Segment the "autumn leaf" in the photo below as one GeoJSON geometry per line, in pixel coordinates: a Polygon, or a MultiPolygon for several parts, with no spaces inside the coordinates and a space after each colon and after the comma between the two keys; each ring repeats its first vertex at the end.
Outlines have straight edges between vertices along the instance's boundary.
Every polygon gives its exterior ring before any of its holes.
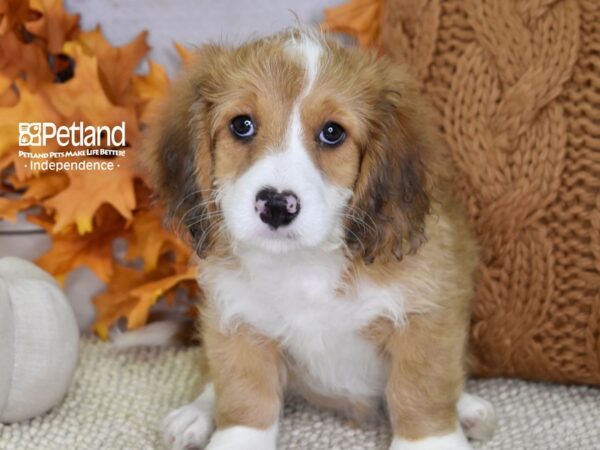
{"type": "Polygon", "coordinates": [[[19,123],[24,121],[36,123],[47,122],[51,122],[59,124],[62,122],[60,117],[50,103],[42,96],[31,93],[23,81],[17,79],[16,84],[20,93],[18,102],[15,106],[0,108],[0,157],[8,150],[17,148],[19,145],[19,123]]]}
{"type": "MultiPolygon", "coordinates": [[[[99,28],[80,33],[78,16],[65,11],[62,0],[0,0],[0,173],[2,177],[0,205],[0,217],[14,220],[21,211],[28,210],[27,220],[45,230],[51,240],[51,248],[35,262],[61,280],[78,267],[86,266],[107,284],[107,290],[93,301],[99,313],[95,331],[106,338],[109,329],[119,318],[126,318],[129,328],[144,325],[157,299],[164,298],[168,303],[180,298],[181,289],[191,293],[198,289],[195,280],[196,269],[188,265],[192,250],[162,225],[162,209],[151,201],[152,192],[134,160],[140,144],[140,123],[149,123],[150,115],[169,88],[169,79],[163,67],[150,61],[146,74],[135,74],[136,69],[149,50],[146,32],[142,32],[131,42],[121,47],[111,46],[99,28]],[[33,172],[19,150],[37,153],[81,149],[81,146],[59,146],[55,138],[39,146],[32,140],[19,147],[19,122],[33,123],[31,131],[37,133],[42,122],[68,126],[81,121],[84,125],[111,127],[126,122],[125,156],[112,157],[72,156],[59,160],[73,162],[112,162],[115,167],[112,171],[33,172]]],[[[193,58],[193,54],[177,44],[177,50],[184,62],[193,58]]]]}
{"type": "Polygon", "coordinates": [[[120,265],[114,267],[114,274],[106,290],[95,297],[93,301],[97,313],[97,317],[94,326],[94,330],[105,340],[108,336],[108,329],[120,318],[126,316],[129,311],[135,306],[136,299],[131,296],[131,290],[137,286],[141,285],[152,276],[138,270],[120,265]]]}
{"type": "Polygon", "coordinates": [[[99,79],[97,59],[84,53],[80,44],[68,42],[64,47],[64,53],[70,55],[75,60],[76,68],[74,77],[66,82],[48,85],[44,88],[44,93],[50,102],[61,115],[69,122],[83,120],[87,125],[104,126],[111,127],[125,122],[127,126],[127,140],[134,139],[138,132],[137,120],[133,109],[113,105],[107,96],[99,79]]]}
{"type": "Polygon", "coordinates": [[[187,267],[183,266],[175,274],[153,282],[147,283],[132,290],[130,295],[138,300],[127,316],[129,329],[139,328],[146,323],[150,309],[162,295],[173,288],[178,284],[183,281],[196,279],[197,272],[197,268],[192,266],[187,267]]]}
{"type": "Polygon", "coordinates": [[[65,39],[76,35],[78,31],[78,17],[64,12],[62,0],[33,0],[29,1],[19,0],[0,0],[0,72],[12,80],[19,78],[24,79],[31,90],[36,92],[40,85],[52,82],[56,76],[50,61],[60,57],[59,53],[65,39]]]}
{"type": "Polygon", "coordinates": [[[4,35],[8,32],[16,28],[30,17],[30,9],[27,1],[19,0],[0,0],[0,35],[4,35]]]}
{"type": "Polygon", "coordinates": [[[9,172],[14,166],[17,162],[17,154],[13,151],[11,152],[4,152],[4,154],[0,153],[0,176],[4,172],[9,172]]]}
{"type": "Polygon", "coordinates": [[[193,51],[188,49],[184,46],[174,41],[174,45],[178,54],[184,65],[186,65],[190,63],[194,57],[194,55],[195,55],[193,51]]]}
{"type": "Polygon", "coordinates": [[[150,49],[147,43],[147,32],[145,31],[139,34],[129,43],[121,47],[112,47],[105,38],[99,25],[93,30],[82,33],[77,40],[82,46],[86,54],[96,57],[98,61],[99,77],[108,98],[116,105],[129,105],[133,103],[135,98],[132,91],[132,77],[137,66],[150,49]]]}
{"type": "Polygon", "coordinates": [[[20,197],[20,198],[13,199],[9,197],[0,197],[0,220],[7,220],[12,222],[16,222],[18,214],[22,211],[32,207],[35,203],[34,199],[20,197]]]}
{"type": "Polygon", "coordinates": [[[162,66],[150,60],[148,73],[144,75],[136,76],[133,79],[133,85],[134,91],[137,97],[144,100],[153,100],[161,98],[166,94],[169,84],[169,80],[165,70],[162,66]]]}
{"type": "Polygon", "coordinates": [[[118,264],[115,268],[115,272],[108,289],[94,298],[93,302],[98,314],[94,329],[102,335],[112,324],[122,317],[127,318],[127,326],[131,329],[138,328],[146,323],[150,309],[160,297],[171,292],[183,281],[195,281],[197,268],[185,265],[177,265],[170,274],[165,274],[164,269],[148,273],[144,273],[118,264]]]}
{"type": "MultiPolygon", "coordinates": [[[[40,171],[34,171],[30,169],[28,160],[19,156],[16,148],[11,151],[8,151],[3,154],[0,154],[0,171],[7,171],[9,172],[14,171],[13,177],[19,180],[26,180],[30,179],[40,171]]],[[[35,148],[30,148],[29,151],[33,150],[33,153],[38,153],[39,150],[35,148]]]]}
{"type": "Polygon", "coordinates": [[[380,26],[379,21],[381,8],[383,7],[383,0],[352,0],[339,6],[325,10],[325,20],[322,27],[326,30],[340,32],[348,34],[357,38],[359,45],[363,48],[369,48],[378,45],[380,26]]]}
{"type": "Polygon", "coordinates": [[[171,232],[164,229],[161,211],[155,209],[138,211],[134,218],[130,233],[130,238],[128,242],[127,260],[133,260],[140,257],[144,263],[144,270],[148,272],[156,269],[161,255],[166,251],[174,252],[178,262],[188,261],[190,254],[190,250],[188,246],[179,239],[171,232]]]}
{"type": "Polygon", "coordinates": [[[19,78],[23,79],[30,89],[34,91],[41,85],[45,83],[51,83],[54,77],[52,72],[48,63],[48,56],[40,46],[35,42],[23,42],[15,32],[9,32],[0,36],[0,73],[12,80],[19,78]]]}
{"type": "Polygon", "coordinates": [[[50,53],[56,54],[60,52],[64,42],[73,38],[78,33],[79,16],[70,14],[65,11],[62,0],[30,0],[30,8],[42,14],[35,20],[26,22],[25,27],[28,32],[44,40],[50,53]]]}
{"type": "Polygon", "coordinates": [[[68,176],[63,172],[57,172],[49,171],[33,177],[27,180],[23,181],[16,178],[11,179],[10,182],[15,189],[26,189],[21,197],[26,198],[39,201],[56,194],[60,192],[68,186],[68,176]]]}
{"type": "Polygon", "coordinates": [[[149,65],[149,70],[147,74],[133,77],[133,89],[135,96],[142,101],[140,119],[141,123],[149,123],[153,115],[156,111],[157,101],[161,99],[167,92],[169,84],[169,80],[165,70],[162,66],[151,61],[149,65]]]}
{"type": "Polygon", "coordinates": [[[18,103],[19,99],[16,88],[12,80],[5,76],[0,73],[0,108],[7,108],[14,107],[18,103]]]}
{"type": "MultiPolygon", "coordinates": [[[[82,266],[86,266],[91,270],[104,282],[109,282],[112,275],[115,264],[113,257],[113,242],[124,235],[124,220],[112,212],[108,211],[104,214],[102,226],[97,227],[91,232],[81,236],[73,225],[59,234],[52,235],[52,245],[49,251],[44,254],[34,262],[58,278],[63,279],[70,272],[82,266]]],[[[30,217],[29,221],[51,230],[52,224],[40,222],[30,217]]]]}
{"type": "Polygon", "coordinates": [[[22,195],[16,199],[6,198],[0,198],[0,218],[11,221],[16,221],[18,213],[35,205],[39,205],[43,199],[54,195],[64,189],[68,182],[65,174],[58,172],[48,172],[32,178],[26,181],[22,181],[15,177],[11,182],[14,189],[19,189],[26,188],[22,195]]]}
{"type": "MultiPolygon", "coordinates": [[[[125,157],[119,157],[113,161],[116,167],[113,171],[77,171],[69,172],[69,186],[58,194],[45,202],[45,205],[55,211],[55,222],[52,232],[59,232],[71,224],[75,224],[79,234],[83,235],[92,231],[94,214],[104,204],[108,204],[115,208],[124,219],[131,220],[133,216],[132,212],[136,205],[136,201],[134,189],[134,179],[135,175],[132,169],[131,154],[128,150],[125,157]]],[[[100,161],[100,159],[91,157],[88,161],[100,161]]]]}
{"type": "Polygon", "coordinates": [[[13,85],[12,80],[12,79],[4,75],[1,75],[0,73],[0,92],[4,92],[13,85]]]}

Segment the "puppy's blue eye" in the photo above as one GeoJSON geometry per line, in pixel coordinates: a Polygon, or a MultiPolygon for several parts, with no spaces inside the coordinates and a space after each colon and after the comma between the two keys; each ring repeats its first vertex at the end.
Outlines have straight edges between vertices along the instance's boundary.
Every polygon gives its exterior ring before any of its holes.
{"type": "Polygon", "coordinates": [[[327,122],[323,127],[321,131],[319,136],[319,140],[324,144],[328,146],[336,146],[342,143],[346,136],[345,130],[338,124],[334,122],[327,122]]]}
{"type": "Polygon", "coordinates": [[[237,137],[242,139],[246,139],[252,137],[256,132],[254,124],[250,116],[246,115],[241,115],[236,117],[232,120],[230,124],[230,128],[233,134],[237,137]]]}

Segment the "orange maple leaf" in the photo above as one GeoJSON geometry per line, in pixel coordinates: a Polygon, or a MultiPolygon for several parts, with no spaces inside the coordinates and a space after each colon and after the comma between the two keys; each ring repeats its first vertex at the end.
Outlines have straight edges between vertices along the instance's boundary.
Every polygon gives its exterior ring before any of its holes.
{"type": "Polygon", "coordinates": [[[12,80],[4,75],[0,74],[0,107],[13,107],[18,103],[19,99],[16,88],[12,80]]]}
{"type": "MultiPolygon", "coordinates": [[[[114,171],[73,171],[68,173],[69,179],[69,186],[58,194],[45,202],[45,206],[55,210],[55,223],[52,229],[54,233],[59,232],[71,224],[75,224],[79,234],[83,235],[92,231],[94,214],[104,204],[108,204],[115,208],[124,219],[131,220],[133,216],[132,212],[136,206],[135,190],[134,186],[135,174],[131,166],[131,150],[127,150],[125,157],[119,157],[114,160],[115,167],[114,171]]],[[[89,158],[90,161],[96,161],[100,158],[89,158]]]]}
{"type": "Polygon", "coordinates": [[[134,329],[143,326],[147,321],[150,309],[163,294],[177,286],[180,282],[188,280],[195,281],[197,274],[197,268],[193,266],[179,266],[175,274],[162,278],[156,281],[147,283],[132,290],[130,295],[137,300],[135,306],[131,309],[127,315],[129,329],[134,329]]]}
{"type": "Polygon", "coordinates": [[[345,33],[357,38],[359,45],[363,48],[369,48],[378,45],[380,28],[380,16],[383,5],[383,0],[352,0],[334,8],[324,9],[325,19],[322,27],[327,30],[345,33]]]}
{"type": "Polygon", "coordinates": [[[168,251],[174,252],[176,261],[182,262],[188,260],[190,255],[190,251],[189,247],[172,233],[163,228],[162,211],[154,209],[137,211],[133,221],[128,242],[127,259],[131,260],[141,258],[144,263],[144,270],[148,272],[156,269],[161,255],[168,251]]]}
{"type": "Polygon", "coordinates": [[[48,56],[42,47],[36,43],[27,43],[22,41],[17,33],[12,31],[0,36],[0,72],[12,80],[18,77],[24,78],[27,84],[31,90],[36,90],[42,84],[52,82],[54,76],[48,63],[48,56]]]}
{"type": "MultiPolygon", "coordinates": [[[[20,157],[16,149],[7,151],[3,154],[0,154],[0,171],[6,171],[9,173],[14,170],[14,178],[21,180],[27,180],[36,175],[40,171],[32,171],[29,166],[29,162],[27,159],[20,157]]],[[[33,153],[38,153],[39,151],[34,148],[29,150],[34,150],[33,153]]]]}
{"type": "Polygon", "coordinates": [[[108,98],[116,105],[127,105],[132,103],[135,98],[132,91],[132,79],[134,71],[150,48],[147,43],[147,32],[145,31],[139,34],[129,43],[121,47],[112,47],[105,38],[99,25],[93,30],[82,33],[77,40],[82,46],[88,55],[97,57],[98,63],[99,77],[108,98]]]}
{"type": "Polygon", "coordinates": [[[178,54],[184,65],[189,64],[189,63],[194,57],[194,51],[190,50],[184,46],[174,41],[174,45],[178,54]]]}
{"type": "Polygon", "coordinates": [[[15,222],[17,221],[18,214],[22,211],[32,207],[36,202],[32,199],[27,199],[22,197],[16,198],[4,197],[0,197],[0,219],[15,222]]]}
{"type": "MultiPolygon", "coordinates": [[[[0,108],[0,156],[7,151],[19,147],[19,124],[25,121],[34,123],[51,122],[58,124],[62,122],[60,116],[48,101],[43,97],[30,92],[25,83],[20,80],[16,80],[16,84],[19,90],[19,100],[17,104],[11,107],[0,108]]],[[[32,147],[22,146],[20,147],[32,151],[38,151],[38,149],[32,147]]]]}
{"type": "MultiPolygon", "coordinates": [[[[38,259],[37,263],[61,280],[79,266],[87,266],[107,284],[107,291],[94,301],[99,314],[95,331],[105,336],[116,320],[126,317],[129,327],[141,327],[148,319],[148,315],[158,298],[179,299],[180,287],[194,292],[196,269],[187,265],[192,250],[162,226],[160,209],[150,201],[151,193],[132,160],[140,139],[140,123],[147,123],[155,105],[168,89],[169,80],[162,66],[151,62],[147,74],[138,75],[133,72],[149,50],[144,31],[126,46],[112,47],[99,28],[81,34],[78,16],[65,12],[62,0],[0,0],[0,170],[3,178],[0,217],[14,219],[19,212],[30,208],[29,221],[42,227],[51,237],[51,249],[38,259]],[[35,153],[74,149],[60,147],[54,138],[38,147],[31,141],[19,147],[19,122],[43,123],[48,122],[61,126],[80,121],[87,125],[111,127],[126,122],[126,156],[112,158],[116,168],[110,172],[73,171],[33,173],[18,152],[24,150],[35,153]],[[126,241],[127,253],[113,251],[126,241]]],[[[184,62],[193,57],[193,53],[176,46],[184,62]]],[[[83,157],[95,162],[100,158],[83,157]]]]}
{"type": "Polygon", "coordinates": [[[142,101],[140,108],[140,121],[143,123],[149,123],[156,112],[156,108],[160,99],[166,94],[169,84],[169,80],[164,68],[160,65],[150,61],[148,74],[142,75],[138,75],[133,78],[133,89],[136,97],[142,101]]]}
{"type": "Polygon", "coordinates": [[[44,87],[44,93],[55,108],[68,122],[81,120],[90,125],[111,127],[125,122],[127,127],[127,137],[128,141],[134,140],[138,133],[138,127],[135,112],[132,108],[126,108],[114,105],[107,96],[99,79],[97,58],[86,55],[80,44],[70,42],[64,45],[64,52],[74,58],[76,66],[74,77],[64,83],[51,84],[44,87]]]}
{"type": "Polygon", "coordinates": [[[133,79],[133,85],[134,91],[137,97],[144,100],[154,100],[162,97],[166,94],[169,84],[169,79],[164,68],[160,65],[150,60],[149,65],[149,70],[147,74],[135,76],[133,79]]]}
{"type": "Polygon", "coordinates": [[[197,270],[194,266],[179,265],[173,268],[164,265],[158,270],[149,273],[141,272],[132,268],[116,265],[114,275],[106,291],[96,296],[93,301],[98,314],[94,327],[95,331],[106,339],[107,331],[119,318],[124,317],[128,319],[127,325],[129,329],[137,328],[146,323],[150,309],[159,298],[172,292],[182,281],[195,281],[197,270]]]}
{"type": "Polygon", "coordinates": [[[144,280],[148,279],[149,275],[134,269],[120,265],[116,265],[114,269],[114,273],[105,291],[97,295],[93,300],[97,315],[94,326],[94,331],[105,341],[108,337],[108,330],[118,319],[125,316],[135,305],[136,299],[131,297],[130,293],[133,288],[144,283],[144,280]]]}
{"type": "MultiPolygon", "coordinates": [[[[115,263],[113,257],[113,242],[124,235],[124,220],[115,213],[105,209],[103,214],[99,214],[97,218],[101,224],[91,232],[81,236],[73,226],[64,230],[59,234],[52,235],[52,245],[49,251],[45,253],[34,262],[62,281],[67,274],[81,266],[85,266],[92,270],[103,282],[109,282],[114,270],[115,263]]],[[[52,223],[46,218],[28,216],[29,221],[43,227],[49,232],[52,228],[52,223]]]]}
{"type": "Polygon", "coordinates": [[[27,189],[17,198],[0,198],[0,218],[15,222],[16,221],[18,213],[35,205],[39,205],[42,200],[59,192],[68,184],[67,176],[63,173],[57,172],[47,172],[39,175],[25,181],[21,181],[15,176],[11,181],[12,186],[16,189],[27,189]]]}
{"type": "Polygon", "coordinates": [[[68,176],[63,172],[48,171],[24,181],[14,177],[9,181],[15,189],[26,189],[22,196],[23,198],[27,198],[35,200],[41,200],[54,195],[66,188],[68,184],[68,176]]]}
{"type": "Polygon", "coordinates": [[[0,0],[0,35],[4,35],[8,32],[17,28],[30,17],[30,11],[28,1],[20,0],[0,0]]]}
{"type": "Polygon", "coordinates": [[[30,21],[25,23],[25,27],[28,32],[44,40],[50,53],[56,54],[60,52],[64,42],[73,38],[79,30],[79,15],[73,15],[66,12],[62,0],[30,0],[30,8],[40,13],[40,15],[36,20],[30,21]]]}

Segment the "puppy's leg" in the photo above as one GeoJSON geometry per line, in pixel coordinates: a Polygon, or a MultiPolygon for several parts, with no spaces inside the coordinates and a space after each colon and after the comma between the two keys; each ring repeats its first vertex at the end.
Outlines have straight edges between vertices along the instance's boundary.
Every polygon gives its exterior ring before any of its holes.
{"type": "Polygon", "coordinates": [[[231,334],[222,333],[217,327],[209,324],[205,327],[204,339],[209,366],[216,393],[216,401],[215,418],[216,430],[209,442],[206,450],[275,450],[282,399],[282,366],[279,346],[273,341],[258,335],[247,327],[240,326],[231,334]]]}
{"type": "Polygon", "coordinates": [[[213,383],[208,383],[204,388],[200,396],[191,403],[171,412],[163,421],[163,436],[166,446],[174,450],[180,450],[192,448],[200,448],[205,445],[214,428],[214,416],[215,392],[213,383]]]}
{"type": "Polygon", "coordinates": [[[460,397],[457,407],[459,420],[463,428],[466,435],[470,438],[477,440],[484,441],[490,439],[497,425],[495,413],[492,405],[487,401],[477,396],[467,393],[463,393],[460,397]]]}
{"type": "Polygon", "coordinates": [[[463,358],[466,335],[465,319],[459,315],[460,311],[445,310],[441,308],[430,313],[410,315],[407,325],[400,328],[394,328],[388,336],[385,348],[390,360],[390,374],[386,389],[386,397],[394,434],[391,450],[468,450],[472,448],[468,442],[459,423],[457,412],[457,404],[463,389],[465,375],[463,358]]]}

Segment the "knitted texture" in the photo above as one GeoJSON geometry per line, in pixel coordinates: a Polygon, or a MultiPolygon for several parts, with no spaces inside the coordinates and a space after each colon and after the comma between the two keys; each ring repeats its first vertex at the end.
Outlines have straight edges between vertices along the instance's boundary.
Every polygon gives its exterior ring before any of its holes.
{"type": "Polygon", "coordinates": [[[440,129],[453,155],[458,171],[455,182],[482,248],[473,315],[472,342],[475,358],[475,373],[486,376],[506,375],[565,382],[600,383],[600,0],[386,0],[381,17],[380,41],[383,50],[411,68],[437,111],[440,129]]]}
{"type": "MultiPolygon", "coordinates": [[[[8,426],[0,424],[0,450],[140,450],[163,449],[157,426],[163,416],[172,409],[192,400],[197,393],[198,375],[198,348],[174,349],[141,349],[119,352],[106,343],[85,339],[81,343],[81,357],[74,381],[66,398],[60,405],[47,414],[25,422],[8,426]]],[[[484,444],[476,444],[474,448],[484,450],[596,450],[600,441],[600,398],[596,389],[583,386],[571,387],[511,380],[494,379],[468,382],[468,391],[482,396],[494,404],[499,420],[499,426],[492,440],[484,444]]],[[[287,405],[280,431],[279,450],[388,450],[391,430],[386,422],[358,428],[347,423],[343,418],[300,402],[293,402],[287,405]]]]}

